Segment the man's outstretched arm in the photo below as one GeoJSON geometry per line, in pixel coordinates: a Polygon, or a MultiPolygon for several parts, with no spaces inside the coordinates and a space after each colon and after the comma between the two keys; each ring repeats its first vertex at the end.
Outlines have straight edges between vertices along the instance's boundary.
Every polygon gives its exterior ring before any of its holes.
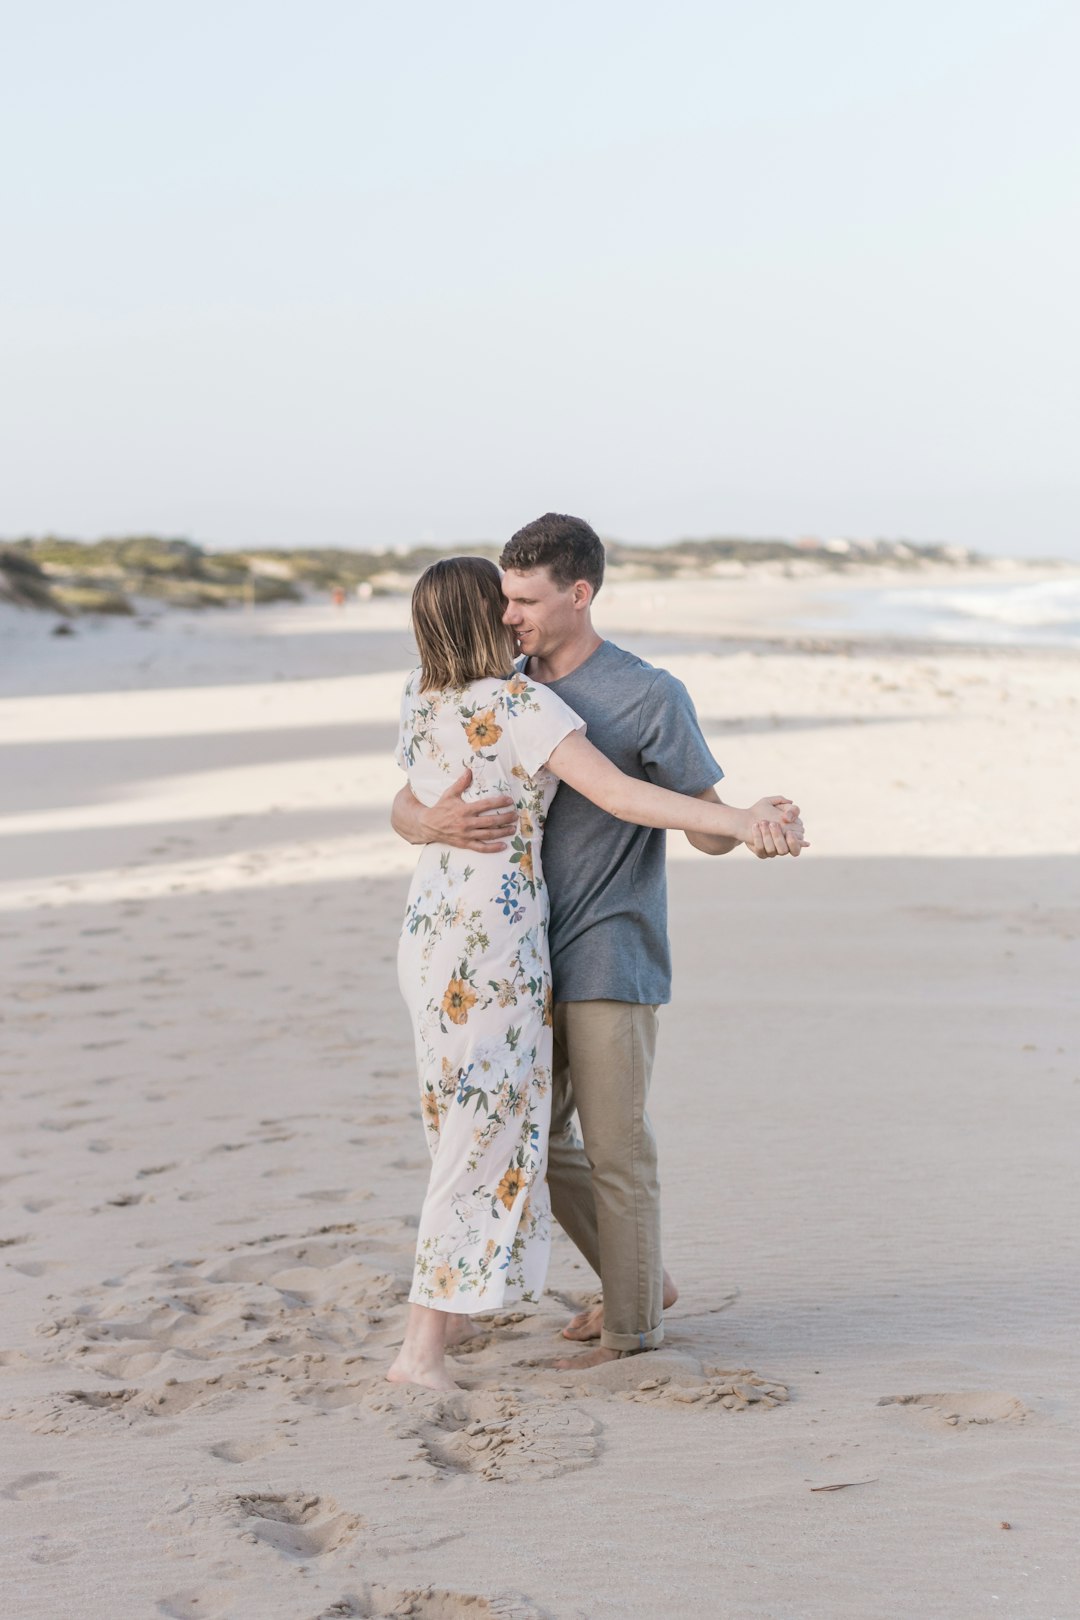
{"type": "Polygon", "coordinates": [[[504,840],[516,833],[518,821],[514,800],[507,796],[492,796],[478,800],[466,801],[461,797],[472,782],[472,771],[467,771],[431,806],[422,805],[406,784],[396,795],[392,805],[391,820],[394,831],[406,841],[416,845],[437,842],[482,853],[496,853],[508,847],[504,840]]]}

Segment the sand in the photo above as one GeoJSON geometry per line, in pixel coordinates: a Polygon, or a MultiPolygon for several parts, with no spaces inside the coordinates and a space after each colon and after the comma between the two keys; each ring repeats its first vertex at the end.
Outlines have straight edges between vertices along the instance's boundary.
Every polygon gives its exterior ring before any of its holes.
{"type": "Polygon", "coordinates": [[[395,981],[396,929],[413,856],[388,830],[396,704],[411,648],[398,601],[101,624],[55,639],[48,621],[6,610],[0,623],[0,931],[5,1134],[0,1189],[5,1324],[0,1339],[4,1615],[92,1620],[311,1620],[328,1616],[545,1617],[549,1620],[816,1620],[1076,1614],[1080,1380],[1076,1364],[1079,824],[1075,809],[1080,662],[1074,654],[785,644],[803,587],[777,580],[737,600],[722,582],[686,593],[623,585],[598,603],[599,627],[670,667],[690,686],[734,803],[785,790],[802,804],[813,849],[798,861],[706,860],[674,837],[670,867],[676,1000],[663,1013],[652,1113],[661,1139],[667,1261],[681,1288],[661,1351],[582,1374],[546,1369],[568,1310],[593,1296],[597,1282],[560,1238],[542,1310],[498,1316],[459,1358],[460,1396],[402,1391],[381,1378],[401,1335],[415,1224],[427,1168],[408,1029],[395,981]]]}

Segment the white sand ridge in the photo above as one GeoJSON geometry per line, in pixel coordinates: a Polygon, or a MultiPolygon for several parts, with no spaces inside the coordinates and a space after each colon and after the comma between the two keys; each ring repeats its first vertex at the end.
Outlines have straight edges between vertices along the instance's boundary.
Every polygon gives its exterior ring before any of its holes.
{"type": "MultiPolygon", "coordinates": [[[[435,1587],[404,1589],[374,1583],[352,1590],[310,1616],[310,1620],[549,1620],[545,1613],[523,1598],[511,1596],[488,1597],[435,1587]]],[[[158,1612],[172,1620],[236,1620],[236,1589],[220,1586],[194,1588],[172,1594],[158,1605],[158,1612]]]]}

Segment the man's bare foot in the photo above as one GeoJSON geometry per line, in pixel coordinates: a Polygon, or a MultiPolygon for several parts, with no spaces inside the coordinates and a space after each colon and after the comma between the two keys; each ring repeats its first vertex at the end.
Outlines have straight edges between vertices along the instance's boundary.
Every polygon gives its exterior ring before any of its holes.
{"type": "Polygon", "coordinates": [[[434,1390],[450,1392],[459,1391],[461,1387],[451,1378],[440,1358],[438,1362],[411,1361],[401,1352],[385,1375],[388,1381],[398,1384],[416,1384],[434,1390]]]}
{"type": "Polygon", "coordinates": [[[592,1350],[571,1356],[557,1358],[548,1365],[558,1370],[579,1370],[594,1367],[620,1358],[621,1352],[600,1346],[592,1350]]]}
{"type": "Polygon", "coordinates": [[[446,1326],[445,1343],[447,1349],[452,1348],[482,1335],[483,1329],[477,1326],[469,1315],[450,1315],[446,1326]]]}
{"type": "MultiPolygon", "coordinates": [[[[599,1339],[603,1326],[603,1306],[600,1304],[574,1316],[562,1331],[562,1337],[582,1342],[599,1339]]],[[[678,1299],[678,1290],[666,1268],[663,1274],[663,1309],[670,1309],[678,1299]]]]}

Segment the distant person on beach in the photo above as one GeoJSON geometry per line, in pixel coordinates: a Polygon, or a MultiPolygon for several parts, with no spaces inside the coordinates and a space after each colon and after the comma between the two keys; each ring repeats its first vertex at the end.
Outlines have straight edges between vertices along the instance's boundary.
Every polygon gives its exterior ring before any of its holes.
{"type": "Polygon", "coordinates": [[[402,836],[424,846],[411,888],[399,948],[399,979],[414,1025],[424,1121],[434,1163],[421,1217],[406,1339],[388,1375],[394,1381],[454,1389],[442,1354],[473,1331],[468,1313],[539,1300],[547,1271],[551,1210],[603,1280],[604,1308],[573,1319],[566,1336],[602,1342],[577,1360],[588,1365],[660,1344],[664,1305],[675,1297],[661,1260],[655,1144],[645,1109],[655,1041],[656,1007],[670,998],[662,828],[682,829],[704,852],[721,854],[743,842],[764,859],[806,848],[797,806],[777,795],[742,811],[720,803],[713,785],[723,775],[703,741],[689,697],[679,681],[598,637],[589,610],[603,573],[603,545],[582,520],[549,514],[513,537],[503,554],[504,576],[483,558],[449,558],[429,567],[413,592],[413,621],[421,662],[403,691],[398,760],[410,779],[395,801],[393,824],[402,836]],[[570,1120],[576,1107],[586,1145],[577,1142],[570,1120]]]}

